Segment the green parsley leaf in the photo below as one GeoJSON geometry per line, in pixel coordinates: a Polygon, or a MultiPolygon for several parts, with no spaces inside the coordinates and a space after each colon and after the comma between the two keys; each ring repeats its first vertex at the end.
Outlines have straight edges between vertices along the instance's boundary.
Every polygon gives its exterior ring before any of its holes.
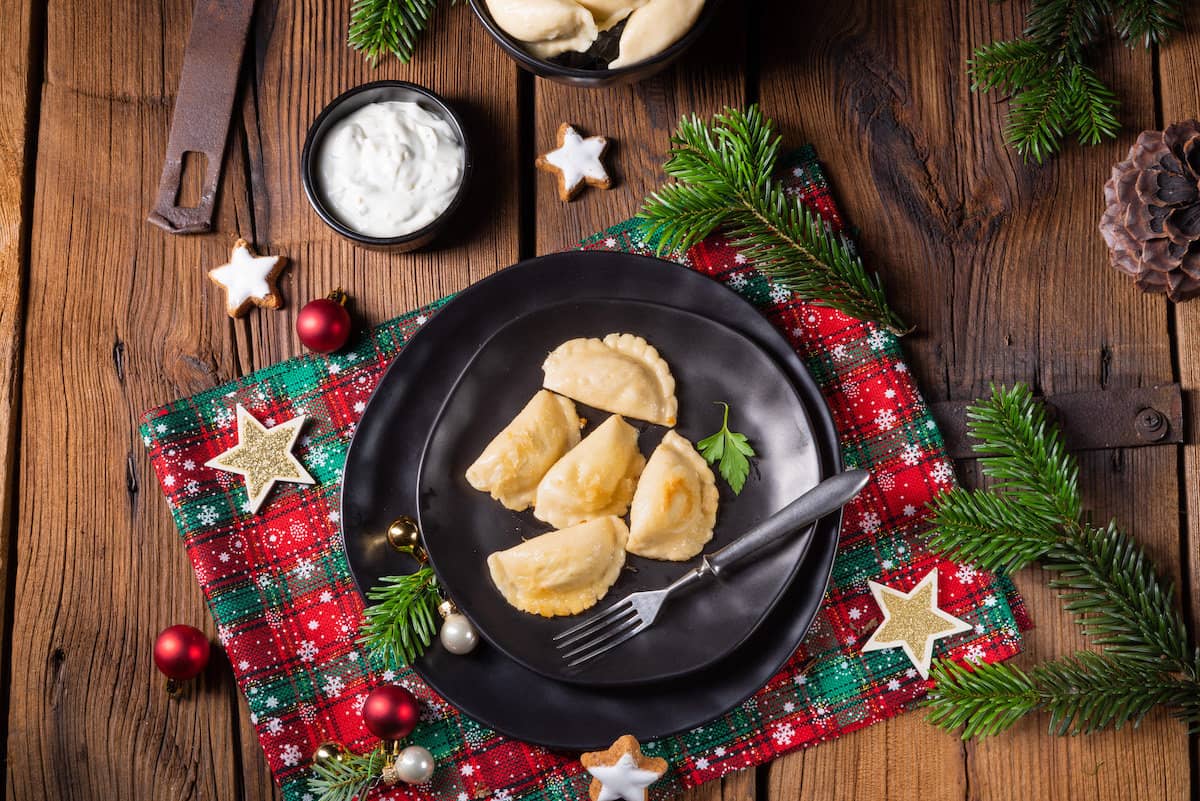
{"type": "Polygon", "coordinates": [[[724,416],[721,430],[697,443],[698,450],[709,464],[717,464],[719,472],[737,495],[741,493],[750,470],[749,457],[754,457],[756,453],[744,434],[730,431],[728,427],[729,405],[724,402],[716,402],[724,407],[724,416]]]}

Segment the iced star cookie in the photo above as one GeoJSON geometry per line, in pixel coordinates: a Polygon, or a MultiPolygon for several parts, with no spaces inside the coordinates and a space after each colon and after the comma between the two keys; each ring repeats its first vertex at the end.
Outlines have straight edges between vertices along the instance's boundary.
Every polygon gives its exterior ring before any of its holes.
{"type": "Polygon", "coordinates": [[[660,778],[667,770],[668,764],[664,759],[644,757],[638,740],[631,735],[622,735],[607,750],[581,754],[580,761],[593,778],[589,790],[590,801],[646,801],[648,787],[660,778]]]}
{"type": "Polygon", "coordinates": [[[582,137],[572,125],[564,123],[559,127],[557,136],[558,148],[536,158],[536,165],[540,170],[556,174],[560,199],[565,202],[573,200],[586,184],[601,189],[612,188],[612,181],[606,170],[602,160],[608,149],[609,143],[607,138],[599,136],[582,137]]]}
{"type": "Polygon", "coordinates": [[[278,309],[283,307],[283,301],[277,286],[278,279],[287,261],[281,256],[256,256],[244,239],[238,239],[234,245],[229,262],[208,272],[209,278],[225,290],[227,314],[234,318],[241,318],[252,305],[263,308],[278,309]]]}

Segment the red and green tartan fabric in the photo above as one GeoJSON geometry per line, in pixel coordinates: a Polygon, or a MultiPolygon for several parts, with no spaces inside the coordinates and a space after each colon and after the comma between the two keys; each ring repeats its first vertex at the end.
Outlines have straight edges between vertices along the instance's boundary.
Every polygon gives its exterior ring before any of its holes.
{"type": "MultiPolygon", "coordinates": [[[[394,672],[371,662],[355,643],[364,601],[356,591],[341,544],[337,512],[343,463],[354,428],[388,362],[445,300],[382,324],[341,354],[301,356],[147,413],[142,428],[145,443],[250,712],[270,768],[288,801],[312,801],[306,786],[310,756],[318,743],[334,739],[361,753],[375,745],[359,716],[367,692],[384,681],[404,684],[423,702],[424,714],[411,739],[431,749],[439,766],[429,785],[376,790],[372,797],[451,801],[575,801],[586,796],[588,777],[575,758],[498,735],[458,712],[407,669],[394,672]],[[317,481],[313,486],[278,484],[257,514],[250,514],[241,478],[203,465],[236,442],[235,407],[239,402],[267,426],[306,413],[310,420],[295,453],[317,481]]],[[[768,280],[718,235],[681,254],[677,260],[732,287],[752,302],[787,336],[820,384],[839,431],[846,464],[871,468],[872,483],[846,510],[839,552],[823,608],[800,650],[762,690],[726,715],[692,731],[645,745],[646,754],[664,757],[672,767],[652,790],[656,799],[875,723],[905,709],[929,688],[899,649],[861,653],[859,648],[882,617],[867,587],[869,578],[907,591],[931,569],[939,569],[941,607],[972,624],[974,630],[940,642],[939,653],[968,663],[1006,659],[1020,650],[1020,632],[1028,623],[1010,582],[931,554],[925,544],[927,502],[955,481],[940,435],[904,362],[898,339],[870,324],[798,300],[768,280]]],[[[842,225],[811,147],[793,155],[786,175],[790,191],[837,229],[842,225]]],[[[584,248],[653,252],[638,223],[629,220],[586,241],[584,248]]]]}

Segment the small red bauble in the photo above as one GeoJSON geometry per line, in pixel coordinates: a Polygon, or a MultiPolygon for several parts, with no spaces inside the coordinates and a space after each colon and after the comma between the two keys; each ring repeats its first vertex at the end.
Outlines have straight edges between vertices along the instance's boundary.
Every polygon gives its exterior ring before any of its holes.
{"type": "Polygon", "coordinates": [[[203,671],[208,662],[210,654],[210,644],[203,632],[191,626],[181,624],[166,628],[157,637],[154,648],[154,661],[160,671],[172,680],[183,681],[193,678],[203,671]]]}
{"type": "Polygon", "coordinates": [[[384,685],[372,691],[368,696],[363,706],[362,714],[365,725],[377,737],[383,740],[401,740],[411,732],[419,720],[420,710],[418,701],[408,690],[396,685],[384,685]]]}
{"type": "Polygon", "coordinates": [[[310,350],[320,353],[331,353],[342,348],[349,338],[352,326],[350,316],[344,305],[347,299],[346,294],[338,290],[326,297],[313,300],[303,306],[297,316],[296,329],[301,343],[310,350]]]}

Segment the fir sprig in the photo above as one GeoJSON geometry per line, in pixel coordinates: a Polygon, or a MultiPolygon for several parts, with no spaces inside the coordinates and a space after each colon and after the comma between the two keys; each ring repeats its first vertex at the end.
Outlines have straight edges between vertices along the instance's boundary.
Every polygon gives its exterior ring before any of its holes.
{"type": "Polygon", "coordinates": [[[722,225],[732,240],[765,275],[810,302],[838,309],[855,318],[873,321],[899,335],[908,328],[887,303],[879,277],[868,271],[848,240],[833,233],[821,218],[788,196],[782,184],[774,178],[780,141],[770,120],[765,119],[755,104],[746,110],[728,109],[706,122],[695,116],[683,118],[671,140],[671,149],[663,170],[677,181],[648,196],[639,215],[647,224],[649,235],[657,238],[659,253],[685,249],[698,242],[722,225]]]}
{"type": "Polygon", "coordinates": [[[1000,733],[1031,712],[1041,710],[1050,713],[1049,730],[1058,735],[1094,732],[1108,727],[1135,726],[1158,705],[1175,707],[1177,716],[1195,726],[1200,722],[1196,708],[1196,684],[1164,673],[1148,670],[1141,664],[1110,655],[1082,652],[1076,655],[1043,663],[1026,672],[1015,666],[1000,663],[979,665],[970,671],[949,660],[937,660],[930,674],[936,684],[929,694],[930,721],[946,730],[962,728],[963,738],[990,736],[1000,733]]]}
{"type": "Polygon", "coordinates": [[[1117,98],[1085,61],[1090,47],[1103,37],[1110,25],[1128,45],[1141,41],[1147,48],[1164,40],[1179,24],[1182,0],[1032,0],[1024,34],[1018,39],[994,42],[977,48],[967,65],[976,91],[998,90],[1011,98],[1005,133],[1008,141],[1023,156],[1040,162],[1060,148],[1065,135],[1074,134],[1083,144],[1093,144],[1117,136],[1117,98]]]}
{"type": "Polygon", "coordinates": [[[392,670],[410,663],[420,656],[431,642],[437,628],[438,606],[441,602],[436,575],[430,567],[422,567],[412,574],[385,577],[366,593],[369,602],[360,631],[359,642],[392,670]]]}
{"type": "Polygon", "coordinates": [[[348,43],[350,47],[363,53],[372,66],[376,65],[380,57],[387,53],[391,53],[402,62],[409,62],[415,50],[419,36],[426,28],[439,0],[355,0],[351,9],[351,18],[348,33],[348,43]]]}
{"type": "Polygon", "coordinates": [[[934,668],[936,687],[929,696],[932,722],[946,729],[963,728],[963,737],[994,735],[1034,709],[1049,711],[1051,732],[1065,734],[1138,723],[1153,706],[1168,705],[1193,726],[1200,726],[1200,652],[1189,648],[1184,620],[1176,607],[1173,587],[1161,580],[1141,547],[1114,524],[1096,526],[1083,514],[1077,483],[1078,467],[1027,386],[1017,385],[1009,389],[993,388],[991,397],[968,408],[969,427],[984,474],[994,481],[989,490],[954,489],[938,497],[933,505],[933,548],[991,570],[1012,571],[1036,561],[1055,576],[1051,581],[1086,635],[1103,647],[1103,654],[1083,653],[1038,665],[1028,673],[1012,666],[988,666],[969,671],[944,661],[934,668]]]}
{"type": "Polygon", "coordinates": [[[352,801],[365,798],[367,793],[381,778],[381,772],[389,759],[383,748],[379,747],[364,755],[347,752],[337,759],[313,763],[312,772],[307,781],[307,790],[319,801],[352,801]]]}

